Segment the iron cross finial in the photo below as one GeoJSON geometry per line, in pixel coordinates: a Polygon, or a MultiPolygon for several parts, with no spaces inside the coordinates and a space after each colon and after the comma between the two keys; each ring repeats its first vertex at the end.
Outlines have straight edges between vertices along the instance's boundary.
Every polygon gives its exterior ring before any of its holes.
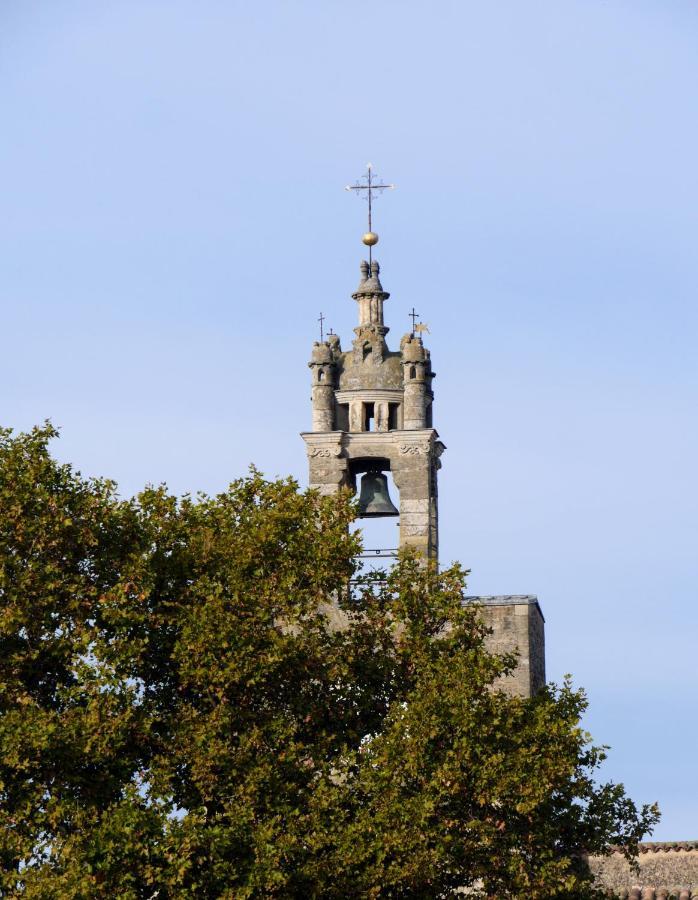
{"type": "Polygon", "coordinates": [[[412,336],[415,332],[415,326],[416,320],[420,314],[416,312],[413,305],[411,312],[407,315],[412,318],[412,336]]]}
{"type": "Polygon", "coordinates": [[[366,191],[366,198],[368,202],[368,231],[364,235],[362,239],[363,243],[369,247],[369,263],[371,260],[372,247],[378,242],[378,235],[372,231],[372,205],[374,193],[381,193],[387,189],[395,189],[395,184],[384,184],[374,175],[372,165],[369,161],[367,165],[367,174],[363,176],[361,180],[352,185],[345,186],[345,190],[356,192],[358,196],[362,191],[366,191]]]}
{"type": "Polygon", "coordinates": [[[326,318],[321,311],[318,320],[320,327],[320,334],[321,342],[324,341],[324,330],[323,326],[326,318]]]}

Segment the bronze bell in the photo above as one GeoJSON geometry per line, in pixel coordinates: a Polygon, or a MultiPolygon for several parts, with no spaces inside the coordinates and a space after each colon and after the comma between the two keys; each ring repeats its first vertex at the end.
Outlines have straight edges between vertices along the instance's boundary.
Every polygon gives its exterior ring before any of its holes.
{"type": "Polygon", "coordinates": [[[388,490],[387,477],[384,473],[377,471],[369,471],[362,476],[359,503],[359,518],[373,517],[399,516],[399,512],[392,502],[388,490]]]}

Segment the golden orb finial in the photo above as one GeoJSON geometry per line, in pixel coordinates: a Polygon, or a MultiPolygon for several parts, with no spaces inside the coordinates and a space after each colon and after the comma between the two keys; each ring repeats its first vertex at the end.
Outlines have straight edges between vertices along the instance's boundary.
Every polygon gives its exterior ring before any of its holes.
{"type": "Polygon", "coordinates": [[[370,247],[375,246],[378,242],[379,238],[378,234],[372,231],[369,231],[362,236],[362,241],[365,245],[370,247]]]}

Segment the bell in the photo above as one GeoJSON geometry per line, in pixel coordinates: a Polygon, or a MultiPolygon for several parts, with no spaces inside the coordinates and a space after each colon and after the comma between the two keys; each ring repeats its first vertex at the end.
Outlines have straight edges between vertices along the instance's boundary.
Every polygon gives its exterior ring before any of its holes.
{"type": "Polygon", "coordinates": [[[359,518],[374,517],[398,516],[399,512],[390,499],[387,482],[387,477],[383,472],[369,471],[362,476],[359,503],[359,518]]]}

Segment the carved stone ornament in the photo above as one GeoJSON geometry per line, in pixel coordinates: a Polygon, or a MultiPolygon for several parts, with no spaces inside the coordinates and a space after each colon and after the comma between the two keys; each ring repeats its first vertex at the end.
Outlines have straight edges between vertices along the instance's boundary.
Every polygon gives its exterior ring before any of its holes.
{"type": "Polygon", "coordinates": [[[314,447],[308,451],[308,456],[315,458],[321,457],[324,458],[331,458],[339,455],[340,451],[340,448],[314,447]]]}
{"type": "Polygon", "coordinates": [[[405,455],[429,455],[429,446],[422,444],[406,444],[402,443],[399,447],[400,454],[405,455]]]}

